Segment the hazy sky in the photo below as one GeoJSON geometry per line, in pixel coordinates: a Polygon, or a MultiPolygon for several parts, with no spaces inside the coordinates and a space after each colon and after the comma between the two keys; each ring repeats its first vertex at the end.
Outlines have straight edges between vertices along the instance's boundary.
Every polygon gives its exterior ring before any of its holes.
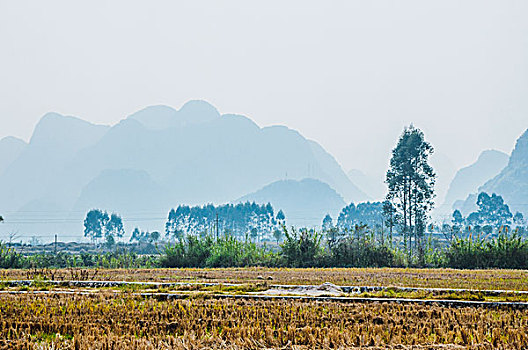
{"type": "Polygon", "coordinates": [[[494,148],[510,152],[516,139],[528,126],[528,0],[423,1],[350,1],[216,1],[12,1],[0,0],[0,137],[12,135],[28,140],[35,124],[45,112],[55,111],[99,123],[112,124],[146,105],[167,104],[178,108],[189,99],[206,99],[224,113],[244,113],[261,125],[284,124],[321,143],[346,169],[357,168],[380,175],[385,171],[389,154],[404,126],[412,122],[423,130],[438,152],[450,158],[456,168],[472,162],[483,149],[494,148]]]}

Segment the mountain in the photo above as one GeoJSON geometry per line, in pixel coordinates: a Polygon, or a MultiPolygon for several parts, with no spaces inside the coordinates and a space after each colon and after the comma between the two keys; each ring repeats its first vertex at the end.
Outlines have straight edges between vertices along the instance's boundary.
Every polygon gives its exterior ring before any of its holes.
{"type": "Polygon", "coordinates": [[[28,144],[22,140],[11,136],[0,139],[0,174],[2,174],[5,169],[16,159],[18,158],[28,144]]]}
{"type": "MultiPolygon", "coordinates": [[[[457,172],[450,185],[443,205],[448,211],[452,211],[453,204],[458,200],[465,200],[469,195],[477,192],[479,187],[483,185],[488,180],[497,175],[508,163],[508,155],[502,152],[495,150],[487,150],[482,152],[474,163],[461,169],[457,172]]],[[[470,210],[472,206],[465,208],[459,208],[465,210],[470,210]]]]}
{"type": "Polygon", "coordinates": [[[450,183],[454,177],[457,169],[451,160],[448,156],[440,152],[436,152],[431,156],[430,163],[434,170],[437,176],[435,183],[435,195],[436,193],[435,203],[439,204],[444,202],[447,194],[450,183]]]}
{"type": "Polygon", "coordinates": [[[22,234],[28,221],[33,220],[35,213],[53,213],[38,220],[41,226],[32,225],[32,233],[47,234],[66,231],[82,233],[82,218],[93,206],[122,213],[125,221],[143,228],[161,230],[159,223],[149,219],[165,217],[170,208],[182,204],[224,203],[256,191],[266,185],[279,180],[299,180],[309,177],[328,184],[348,201],[358,202],[369,198],[351,182],[335,159],[314,141],[308,140],[296,131],[283,126],[260,127],[245,116],[219,113],[216,108],[204,101],[190,101],[177,110],[167,106],[151,106],[133,114],[111,127],[92,124],[77,118],[51,113],[45,115],[37,125],[30,142],[16,160],[11,163],[0,176],[0,181],[7,190],[0,198],[0,212],[17,213],[18,226],[6,219],[0,230],[17,230],[22,234]],[[80,228],[66,230],[59,223],[80,222],[80,228]],[[54,222],[46,221],[45,217],[53,217],[54,222]]]}
{"type": "Polygon", "coordinates": [[[528,130],[526,130],[517,141],[507,164],[500,173],[487,182],[477,190],[480,192],[495,193],[502,196],[512,212],[520,211],[528,216],[528,130]]]}
{"type": "Polygon", "coordinates": [[[58,206],[67,209],[75,199],[75,193],[70,193],[71,188],[70,183],[76,180],[62,176],[64,168],[69,160],[79,151],[97,142],[107,131],[109,127],[95,125],[74,117],[65,116],[55,113],[45,114],[36,126],[30,141],[18,158],[11,163],[0,176],[0,182],[4,186],[2,195],[0,199],[0,211],[15,211],[32,201],[54,202],[58,206]],[[63,196],[68,197],[69,203],[63,196]]]}
{"type": "Polygon", "coordinates": [[[127,118],[133,119],[138,121],[146,127],[150,129],[157,129],[159,130],[174,127],[180,127],[193,124],[198,124],[208,122],[220,117],[221,115],[215,107],[202,101],[197,100],[193,100],[188,102],[179,110],[164,105],[150,106],[131,115],[127,118]]]}
{"type": "Polygon", "coordinates": [[[351,169],[347,174],[351,181],[356,185],[368,196],[370,200],[378,201],[383,200],[387,189],[385,184],[383,183],[383,179],[378,180],[371,176],[367,175],[358,169],[351,169]]]}
{"type": "Polygon", "coordinates": [[[285,213],[288,225],[292,225],[306,227],[320,226],[325,215],[328,213],[336,220],[339,212],[345,205],[343,198],[333,189],[327,184],[318,180],[307,178],[299,181],[295,180],[281,180],[272,183],[255,192],[242,197],[234,202],[246,202],[248,201],[263,204],[271,203],[273,207],[277,212],[280,208],[285,213]]]}

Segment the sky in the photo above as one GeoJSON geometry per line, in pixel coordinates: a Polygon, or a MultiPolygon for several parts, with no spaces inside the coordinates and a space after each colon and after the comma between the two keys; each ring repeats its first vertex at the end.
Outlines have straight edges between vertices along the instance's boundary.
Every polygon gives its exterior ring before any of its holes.
{"type": "Polygon", "coordinates": [[[390,152],[403,128],[411,123],[422,129],[435,148],[443,167],[438,176],[474,162],[483,149],[497,149],[510,153],[516,140],[528,126],[528,0],[407,1],[352,0],[298,1],[198,1],[0,1],[0,138],[9,135],[28,140],[37,121],[49,110],[76,116],[95,123],[112,124],[148,105],[165,104],[178,108],[190,99],[204,99],[216,106],[221,113],[236,113],[248,116],[261,126],[280,124],[298,130],[306,137],[317,141],[339,161],[345,171],[355,168],[381,178],[387,169],[390,152]]]}

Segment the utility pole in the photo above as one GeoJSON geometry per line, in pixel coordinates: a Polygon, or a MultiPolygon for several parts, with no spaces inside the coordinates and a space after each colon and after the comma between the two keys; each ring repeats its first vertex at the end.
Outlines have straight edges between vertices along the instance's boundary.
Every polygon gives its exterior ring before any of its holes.
{"type": "Polygon", "coordinates": [[[55,234],[54,249],[54,253],[56,256],[57,252],[57,234],[55,234]]]}

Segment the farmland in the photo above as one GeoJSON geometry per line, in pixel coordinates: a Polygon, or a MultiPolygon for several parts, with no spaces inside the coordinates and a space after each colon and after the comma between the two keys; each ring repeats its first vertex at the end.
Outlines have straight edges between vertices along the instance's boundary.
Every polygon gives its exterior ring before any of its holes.
{"type": "Polygon", "coordinates": [[[151,298],[144,299],[125,294],[121,296],[101,293],[93,296],[65,295],[52,297],[28,295],[9,295],[0,299],[1,326],[0,335],[3,348],[146,349],[169,348],[193,349],[200,348],[293,348],[304,349],[397,346],[404,349],[419,344],[432,348],[448,345],[453,348],[467,346],[481,349],[508,348],[523,348],[528,342],[528,314],[523,310],[494,310],[479,308],[449,308],[434,306],[386,304],[342,304],[327,302],[214,300],[203,298],[161,301],[151,298]]]}
{"type": "Polygon", "coordinates": [[[428,348],[523,349],[528,343],[528,309],[516,307],[482,307],[477,304],[452,306],[441,303],[442,299],[526,302],[526,294],[475,299],[476,292],[453,294],[405,290],[405,288],[462,288],[480,290],[527,290],[528,271],[514,270],[357,269],[300,269],[234,268],[227,269],[6,270],[1,270],[2,284],[0,299],[0,348],[55,349],[241,349],[252,348],[289,349],[340,348],[428,348]],[[274,284],[300,288],[304,285],[318,285],[324,282],[345,286],[384,286],[390,289],[338,298],[304,296],[298,299],[284,299],[281,295],[260,299],[274,284]],[[391,302],[392,298],[430,299],[431,303],[407,302],[391,302]],[[103,288],[90,280],[142,282],[146,284],[107,282],[103,288]],[[84,284],[68,285],[73,276],[84,284]]]}
{"type": "Polygon", "coordinates": [[[317,285],[328,282],[340,285],[371,286],[390,286],[436,288],[523,290],[528,290],[528,270],[480,270],[389,268],[268,268],[256,267],[254,268],[216,268],[212,269],[192,268],[170,269],[59,269],[8,269],[0,270],[0,280],[41,279],[52,279],[67,280],[88,279],[119,281],[180,282],[256,283],[264,279],[274,284],[295,284],[304,285],[308,284],[317,285]]]}

